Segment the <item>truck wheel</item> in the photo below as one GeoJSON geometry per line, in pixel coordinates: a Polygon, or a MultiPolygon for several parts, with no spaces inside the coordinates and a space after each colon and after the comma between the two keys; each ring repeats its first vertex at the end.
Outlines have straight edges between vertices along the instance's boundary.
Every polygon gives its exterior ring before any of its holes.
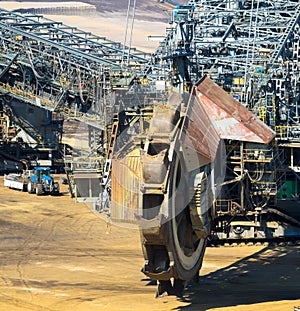
{"type": "Polygon", "coordinates": [[[32,182],[28,182],[27,187],[27,192],[29,193],[33,193],[34,191],[34,187],[32,182]]]}
{"type": "Polygon", "coordinates": [[[35,191],[36,189],[36,195],[42,195],[44,193],[43,189],[43,185],[41,184],[37,184],[36,187],[35,191]]]}
{"type": "Polygon", "coordinates": [[[52,188],[51,194],[54,195],[59,195],[59,186],[58,182],[54,182],[52,188]]]}

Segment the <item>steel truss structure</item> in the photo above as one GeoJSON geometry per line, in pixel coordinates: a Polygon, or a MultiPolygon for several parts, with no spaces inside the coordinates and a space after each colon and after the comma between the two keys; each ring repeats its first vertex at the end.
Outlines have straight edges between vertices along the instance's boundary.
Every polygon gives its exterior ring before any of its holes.
{"type": "Polygon", "coordinates": [[[167,35],[157,52],[161,59],[169,58],[169,68],[178,68],[173,75],[174,80],[184,80],[188,83],[193,83],[202,76],[207,74],[240,102],[253,111],[265,122],[275,130],[281,139],[299,139],[299,130],[298,126],[299,116],[299,19],[300,8],[298,1],[192,1],[185,6],[175,9],[171,18],[172,26],[167,29],[167,35]],[[178,57],[188,58],[190,69],[187,74],[180,64],[174,65],[178,57]]]}
{"type": "MultiPolygon", "coordinates": [[[[227,159],[227,171],[221,194],[215,203],[215,212],[219,217],[215,229],[217,238],[226,239],[242,237],[273,236],[275,231],[277,236],[284,235],[284,227],[266,228],[266,207],[280,206],[286,213],[286,204],[290,205],[289,213],[294,209],[300,193],[299,182],[300,153],[299,94],[299,56],[300,6],[299,1],[204,1],[191,1],[185,5],[179,6],[170,14],[170,22],[165,39],[157,50],[157,56],[169,70],[172,82],[181,92],[188,91],[202,76],[207,75],[276,132],[276,143],[272,145],[257,145],[230,140],[226,141],[227,159]]],[[[280,212],[268,209],[278,217],[280,212]]],[[[207,108],[212,114],[216,112],[210,110],[208,102],[207,108]]],[[[236,127],[231,130],[236,133],[236,127]]]]}
{"type": "Polygon", "coordinates": [[[13,138],[8,132],[17,132],[21,128],[26,134],[28,138],[26,143],[37,149],[37,145],[41,148],[57,148],[61,138],[63,118],[73,119],[88,125],[91,148],[95,154],[96,150],[103,149],[107,138],[103,133],[111,123],[112,116],[116,113],[114,94],[115,90],[126,88],[136,80],[142,78],[145,67],[148,62],[148,54],[138,50],[107,39],[34,14],[19,14],[0,9],[0,36],[1,46],[0,65],[1,69],[0,80],[0,91],[2,95],[1,116],[2,131],[1,139],[6,145],[6,149],[13,138]],[[24,119],[28,109],[39,121],[24,119]],[[41,123],[47,123],[47,128],[41,128],[41,123]],[[11,116],[10,121],[6,122],[7,115],[11,116]]]}
{"type": "Polygon", "coordinates": [[[134,79],[137,68],[148,62],[146,58],[147,54],[135,49],[124,47],[119,43],[80,30],[48,19],[38,15],[23,15],[1,10],[0,14],[1,46],[2,50],[1,57],[1,63],[3,71],[1,77],[1,89],[2,93],[8,92],[17,98],[33,105],[41,106],[49,111],[60,112],[67,115],[72,112],[75,118],[98,128],[105,128],[103,100],[105,95],[112,87],[112,83],[116,86],[126,86],[134,79]],[[10,69],[10,79],[3,76],[10,69]],[[126,67],[124,77],[122,73],[122,67],[126,67]]]}

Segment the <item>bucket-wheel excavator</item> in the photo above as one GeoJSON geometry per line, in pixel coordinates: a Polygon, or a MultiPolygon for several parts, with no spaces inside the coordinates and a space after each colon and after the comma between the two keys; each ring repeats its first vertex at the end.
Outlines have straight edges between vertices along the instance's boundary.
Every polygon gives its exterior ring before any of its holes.
{"type": "Polygon", "coordinates": [[[185,281],[198,277],[208,239],[211,235],[212,225],[217,216],[214,205],[220,193],[220,187],[225,180],[226,168],[226,148],[224,139],[228,138],[263,144],[269,143],[276,134],[260,120],[206,76],[194,85],[189,94],[172,93],[165,104],[154,103],[151,117],[147,116],[141,120],[135,132],[127,142],[123,142],[121,150],[116,150],[112,165],[111,201],[112,219],[130,218],[129,213],[133,213],[140,227],[143,251],[146,262],[142,271],[152,279],[159,280],[158,297],[164,293],[182,295],[185,281]],[[227,124],[219,128],[208,114],[204,103],[208,98],[220,111],[213,117],[226,119],[227,124]],[[122,209],[123,215],[119,214],[122,209]],[[173,278],[174,282],[169,281],[173,278]]]}
{"type": "Polygon", "coordinates": [[[299,83],[294,79],[299,73],[291,67],[298,59],[297,49],[294,45],[299,27],[299,3],[290,1],[282,11],[278,4],[256,1],[192,1],[186,5],[175,7],[172,18],[173,23],[156,54],[156,60],[169,69],[170,79],[162,82],[169,84],[168,98],[154,98],[150,104],[139,107],[140,114],[126,130],[130,136],[120,132],[121,148],[116,148],[112,162],[111,185],[111,216],[113,220],[129,221],[136,219],[140,227],[142,245],[145,261],[142,271],[152,279],[158,280],[157,297],[165,293],[182,296],[185,281],[198,277],[207,243],[216,244],[297,239],[300,235],[299,208],[299,178],[292,154],[298,154],[298,117],[299,83]],[[278,22],[285,30],[277,31],[278,22]],[[286,194],[287,185],[291,186],[289,195],[286,194]],[[280,114],[289,111],[289,116],[280,114]],[[279,42],[274,43],[274,35],[279,42]]]}
{"type": "Polygon", "coordinates": [[[108,212],[111,221],[139,224],[145,264],[142,270],[150,279],[158,280],[157,297],[165,293],[182,296],[185,282],[198,277],[207,244],[295,240],[300,238],[299,204],[300,184],[299,68],[300,56],[300,5],[298,1],[226,0],[202,0],[180,5],[169,13],[169,22],[165,38],[153,54],[148,55],[120,44],[38,16],[15,14],[0,10],[1,67],[0,84],[1,100],[4,111],[16,111],[17,119],[13,122],[37,139],[38,135],[20,118],[38,111],[42,119],[55,114],[87,124],[90,152],[78,159],[73,155],[64,158],[72,193],[77,199],[94,200],[96,210],[108,212]]]}

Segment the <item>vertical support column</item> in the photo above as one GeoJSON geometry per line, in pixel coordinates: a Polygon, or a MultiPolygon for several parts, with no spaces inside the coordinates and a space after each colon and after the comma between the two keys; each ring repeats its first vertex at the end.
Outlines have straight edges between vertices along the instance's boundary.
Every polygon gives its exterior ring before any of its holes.
{"type": "Polygon", "coordinates": [[[244,208],[244,197],[245,187],[243,175],[244,175],[244,161],[243,156],[244,144],[242,141],[240,144],[240,155],[241,161],[240,165],[241,169],[241,194],[240,192],[241,204],[242,208],[244,208]]]}

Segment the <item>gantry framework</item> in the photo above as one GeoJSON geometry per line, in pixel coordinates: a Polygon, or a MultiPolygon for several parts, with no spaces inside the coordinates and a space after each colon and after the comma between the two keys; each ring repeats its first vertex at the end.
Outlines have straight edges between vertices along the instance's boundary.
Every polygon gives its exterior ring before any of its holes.
{"type": "MultiPolygon", "coordinates": [[[[277,140],[283,144],[300,142],[299,109],[300,88],[299,75],[299,60],[300,5],[298,1],[226,0],[218,1],[190,1],[185,5],[178,6],[171,12],[165,38],[154,53],[150,55],[109,40],[45,18],[38,15],[23,15],[0,10],[1,53],[0,58],[0,91],[4,97],[9,96],[19,101],[47,109],[81,121],[100,131],[106,130],[107,137],[112,134],[107,126],[112,120],[120,104],[123,111],[127,109],[127,116],[121,122],[128,124],[140,116],[143,99],[154,95],[160,99],[175,87],[181,92],[190,91],[193,84],[204,75],[208,75],[216,82],[258,116],[277,133],[277,140]],[[117,97],[114,91],[120,91],[117,97]]],[[[103,143],[96,134],[91,136],[99,149],[103,143]]],[[[121,129],[125,124],[119,124],[121,129]]]]}
{"type": "Polygon", "coordinates": [[[182,85],[182,81],[188,84],[193,84],[202,76],[206,74],[247,107],[252,110],[265,122],[275,130],[281,139],[299,139],[299,93],[300,89],[299,76],[299,31],[300,5],[298,1],[263,1],[259,0],[247,1],[228,0],[218,1],[190,1],[187,5],[178,7],[170,16],[171,22],[164,41],[160,45],[157,54],[173,69],[173,80],[175,84],[182,85]]]}
{"type": "Polygon", "coordinates": [[[0,9],[0,42],[1,46],[0,65],[1,69],[0,80],[0,93],[8,94],[18,100],[33,105],[42,107],[50,111],[59,112],[67,116],[72,117],[100,129],[104,129],[107,115],[113,109],[111,101],[105,99],[106,94],[117,88],[127,87],[137,76],[142,77],[145,65],[149,62],[147,54],[138,50],[107,39],[43,17],[39,15],[25,14],[23,15],[0,9]]]}

